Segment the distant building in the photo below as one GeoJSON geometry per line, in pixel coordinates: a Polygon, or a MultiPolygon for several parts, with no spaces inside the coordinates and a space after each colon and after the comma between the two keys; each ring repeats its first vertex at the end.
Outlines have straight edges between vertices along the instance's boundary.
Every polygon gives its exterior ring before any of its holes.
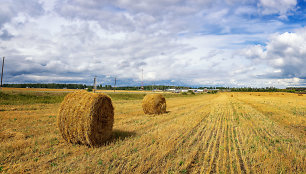
{"type": "Polygon", "coordinates": [[[154,89],[153,92],[162,92],[164,90],[154,89]]]}
{"type": "Polygon", "coordinates": [[[192,91],[195,92],[199,89],[188,89],[188,91],[192,91]]]}
{"type": "Polygon", "coordinates": [[[180,92],[188,92],[188,90],[186,89],[181,89],[180,92]]]}
{"type": "Polygon", "coordinates": [[[205,91],[202,89],[189,89],[189,91],[193,91],[195,93],[200,93],[205,91]]]}
{"type": "Polygon", "coordinates": [[[175,90],[177,89],[166,89],[166,91],[173,92],[177,91],[175,90]]]}
{"type": "Polygon", "coordinates": [[[166,89],[166,91],[176,93],[188,92],[191,91],[195,93],[199,93],[206,92],[214,90],[219,90],[217,89],[213,89],[207,90],[206,88],[204,89],[166,89]]]}

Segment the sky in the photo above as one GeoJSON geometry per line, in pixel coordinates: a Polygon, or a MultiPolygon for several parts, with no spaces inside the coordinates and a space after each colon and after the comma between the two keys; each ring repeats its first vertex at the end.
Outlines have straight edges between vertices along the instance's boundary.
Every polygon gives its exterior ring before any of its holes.
{"type": "Polygon", "coordinates": [[[99,85],[113,84],[116,76],[118,86],[140,86],[143,72],[144,85],[215,86],[240,87],[272,87],[284,88],[290,86],[306,86],[306,0],[300,0],[26,0],[1,0],[0,7],[0,57],[5,56],[4,83],[69,83],[92,84],[95,76],[99,85]]]}

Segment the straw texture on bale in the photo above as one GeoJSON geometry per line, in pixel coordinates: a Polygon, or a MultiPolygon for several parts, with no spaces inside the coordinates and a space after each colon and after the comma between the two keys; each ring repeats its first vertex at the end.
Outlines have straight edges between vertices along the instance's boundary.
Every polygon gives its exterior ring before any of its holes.
{"type": "Polygon", "coordinates": [[[144,98],[142,103],[142,107],[145,114],[159,114],[166,113],[166,99],[162,96],[164,95],[158,94],[147,94],[144,98]]]}
{"type": "Polygon", "coordinates": [[[71,93],[66,96],[61,104],[59,111],[58,118],[58,126],[63,137],[66,141],[75,144],[83,144],[91,146],[98,146],[111,137],[114,120],[114,110],[111,98],[104,94],[91,93],[83,91],[79,91],[77,92],[71,93]]]}

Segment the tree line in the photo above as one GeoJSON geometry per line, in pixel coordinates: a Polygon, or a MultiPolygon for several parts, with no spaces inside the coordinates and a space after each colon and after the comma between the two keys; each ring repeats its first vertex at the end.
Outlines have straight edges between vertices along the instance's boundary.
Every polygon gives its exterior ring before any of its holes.
{"type": "MultiPolygon", "coordinates": [[[[258,88],[246,87],[239,88],[223,87],[214,87],[208,86],[210,87],[197,87],[197,89],[217,89],[221,91],[245,92],[293,92],[291,93],[300,92],[304,92],[306,91],[306,87],[289,87],[285,89],[281,89],[273,87],[258,88]]],[[[26,83],[24,84],[4,84],[3,87],[25,88],[40,88],[61,89],[93,89],[93,85],[79,84],[70,84],[48,83],[47,84],[41,83],[26,83]]],[[[167,85],[146,85],[148,86],[143,86],[143,90],[157,90],[176,89],[190,89],[194,87],[179,86],[167,85]]],[[[113,89],[120,90],[139,90],[142,88],[139,86],[125,86],[115,87],[111,85],[97,85],[97,89],[102,90],[115,90],[113,89]]]]}

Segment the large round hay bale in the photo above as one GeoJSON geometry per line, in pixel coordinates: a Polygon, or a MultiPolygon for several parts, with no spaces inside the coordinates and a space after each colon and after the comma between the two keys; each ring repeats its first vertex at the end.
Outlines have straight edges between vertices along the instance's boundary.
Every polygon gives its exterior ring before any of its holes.
{"type": "Polygon", "coordinates": [[[145,114],[161,114],[166,112],[166,99],[162,96],[164,95],[158,94],[147,94],[144,98],[142,103],[142,107],[145,114]]]}
{"type": "Polygon", "coordinates": [[[111,98],[104,94],[91,93],[83,91],[79,91],[77,92],[71,93],[66,96],[61,104],[59,111],[58,118],[58,126],[63,137],[67,141],[71,143],[78,144],[83,144],[91,146],[98,146],[111,137],[114,120],[114,110],[111,98]]]}

